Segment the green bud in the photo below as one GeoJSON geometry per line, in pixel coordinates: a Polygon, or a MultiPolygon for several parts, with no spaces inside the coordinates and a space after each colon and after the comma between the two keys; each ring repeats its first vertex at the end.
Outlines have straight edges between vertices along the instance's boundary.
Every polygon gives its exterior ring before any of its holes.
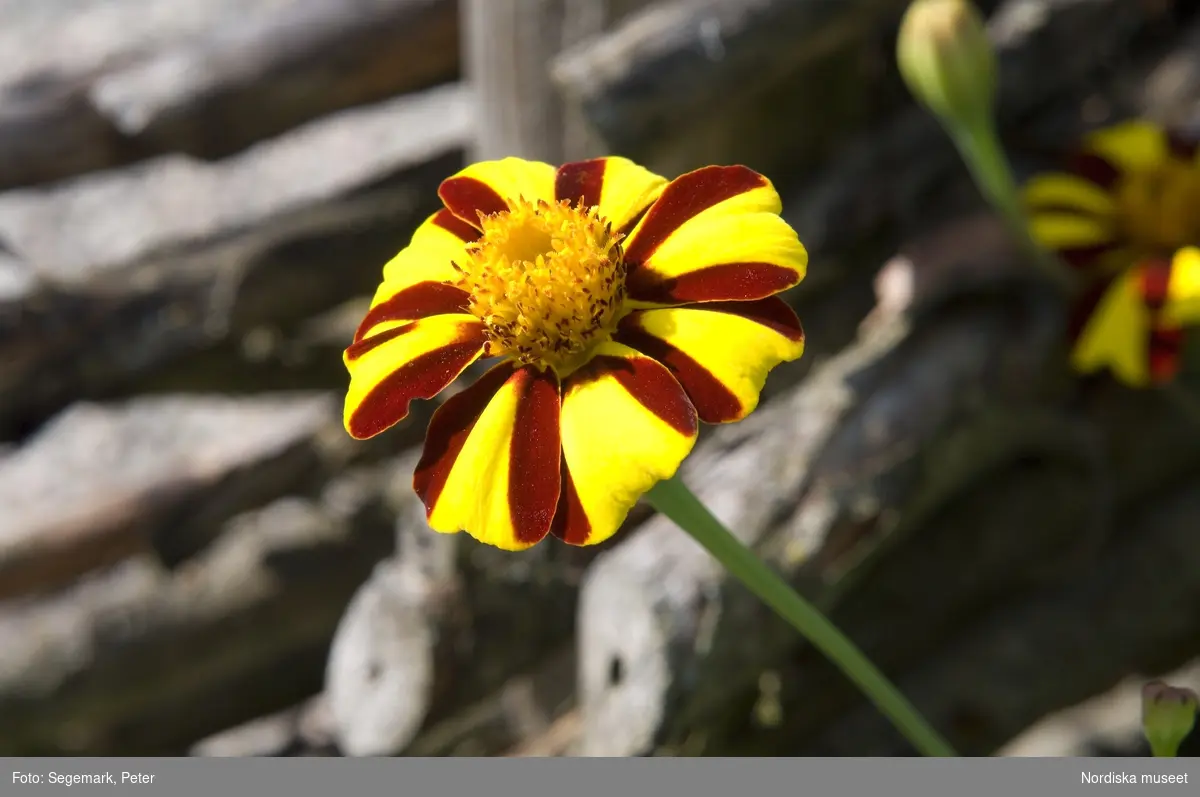
{"type": "Polygon", "coordinates": [[[969,0],[913,0],[905,14],[898,34],[897,61],[903,80],[917,100],[950,127],[964,126],[973,130],[979,125],[990,124],[996,93],[996,57],[980,13],[969,0]]]}
{"type": "Polygon", "coordinates": [[[1143,713],[1143,731],[1151,747],[1153,755],[1157,757],[1174,757],[1183,741],[1190,733],[1195,723],[1199,701],[1196,693],[1189,689],[1172,687],[1160,681],[1145,684],[1142,691],[1143,713]]]}

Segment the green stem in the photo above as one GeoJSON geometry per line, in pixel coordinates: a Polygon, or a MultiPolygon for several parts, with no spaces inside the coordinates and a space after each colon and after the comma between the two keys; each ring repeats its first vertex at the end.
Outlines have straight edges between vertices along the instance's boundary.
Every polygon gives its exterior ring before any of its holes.
{"type": "Polygon", "coordinates": [[[1056,258],[1047,252],[1033,239],[1012,170],[989,119],[973,125],[960,125],[943,122],[950,136],[983,196],[1004,219],[1010,231],[1020,243],[1027,255],[1060,290],[1070,292],[1074,288],[1075,278],[1056,258]]]}
{"type": "Polygon", "coordinates": [[[677,476],[657,484],[646,496],[652,506],[690,534],[735,577],[832,661],[895,725],[923,756],[956,757],[955,751],[928,723],[911,704],[846,636],[730,532],[704,505],[677,476]]]}

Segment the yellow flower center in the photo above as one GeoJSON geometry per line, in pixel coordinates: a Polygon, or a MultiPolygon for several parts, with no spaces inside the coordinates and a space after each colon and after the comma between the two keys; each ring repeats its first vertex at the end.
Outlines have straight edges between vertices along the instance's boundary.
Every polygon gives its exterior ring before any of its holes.
{"type": "Polygon", "coordinates": [[[1200,243],[1200,169],[1175,161],[1169,161],[1156,168],[1132,173],[1126,176],[1117,190],[1118,212],[1128,238],[1148,247],[1172,251],[1187,245],[1200,243]]]}
{"type": "Polygon", "coordinates": [[[581,365],[589,350],[612,335],[625,298],[625,267],[620,238],[593,208],[576,207],[567,202],[535,204],[519,199],[511,210],[481,217],[482,238],[467,247],[467,259],[454,265],[460,274],[459,283],[471,296],[469,310],[485,324],[488,338],[486,356],[508,356],[522,363],[554,368],[562,376],[581,365]]]}

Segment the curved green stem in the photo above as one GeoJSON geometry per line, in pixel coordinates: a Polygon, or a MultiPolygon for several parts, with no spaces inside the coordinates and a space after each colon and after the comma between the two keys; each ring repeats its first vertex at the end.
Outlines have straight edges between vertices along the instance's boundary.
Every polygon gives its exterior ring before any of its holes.
{"type": "Polygon", "coordinates": [[[943,120],[944,125],[983,196],[1004,219],[1010,231],[1021,244],[1030,258],[1052,282],[1065,292],[1073,291],[1075,279],[1059,260],[1036,243],[1032,236],[1011,167],[990,121],[983,121],[970,126],[952,125],[943,120]]]}
{"type": "Polygon", "coordinates": [[[920,753],[927,756],[950,757],[957,755],[951,746],[940,736],[896,688],[846,636],[730,532],[677,477],[658,483],[646,496],[652,506],[690,534],[737,579],[824,654],[859,688],[914,746],[920,753]]]}

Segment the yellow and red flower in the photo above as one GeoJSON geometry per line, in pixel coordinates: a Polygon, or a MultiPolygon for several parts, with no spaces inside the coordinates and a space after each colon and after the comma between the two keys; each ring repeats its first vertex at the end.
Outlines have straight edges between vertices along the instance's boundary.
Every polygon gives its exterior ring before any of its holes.
{"type": "Polygon", "coordinates": [[[372,438],[406,417],[411,400],[433,398],[479,358],[501,358],[473,384],[444,402],[432,417],[413,482],[433,529],[449,533],[465,530],[480,541],[513,551],[530,547],[550,534],[576,546],[599,543],[614,534],[638,498],[658,481],[672,476],[695,442],[699,424],[738,421],[755,408],[768,371],[803,354],[804,335],[795,314],[776,294],[802,281],[808,254],[780,213],[780,198],[768,179],[744,167],[706,167],[669,181],[623,158],[610,157],[554,166],[512,158],[473,164],[442,183],[438,193],[444,205],[417,229],[410,244],[384,267],[383,280],[344,358],[351,380],[345,403],[345,428],[356,439],[372,438]]]}
{"type": "Polygon", "coordinates": [[[1195,246],[1200,246],[1200,148],[1196,139],[1143,120],[1130,120],[1089,134],[1064,172],[1035,175],[1023,189],[1034,239],[1080,273],[1085,288],[1072,317],[1073,365],[1084,374],[1108,368],[1120,380],[1138,387],[1169,382],[1179,373],[1185,327],[1200,320],[1196,299],[1200,288],[1200,263],[1195,246]]]}

